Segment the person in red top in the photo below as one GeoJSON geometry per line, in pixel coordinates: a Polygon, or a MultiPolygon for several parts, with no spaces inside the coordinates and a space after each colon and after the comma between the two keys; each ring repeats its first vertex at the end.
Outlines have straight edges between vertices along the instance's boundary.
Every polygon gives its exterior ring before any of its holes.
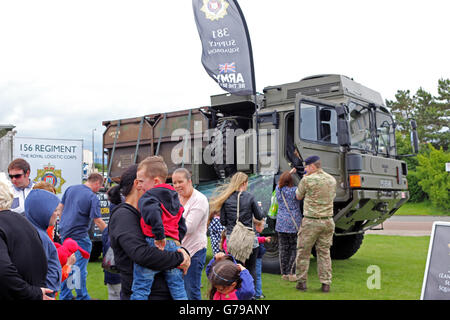
{"type": "Polygon", "coordinates": [[[79,251],[84,259],[89,259],[90,254],[79,246],[76,241],[70,238],[68,238],[61,244],[54,242],[57,249],[59,260],[62,267],[62,278],[61,282],[65,281],[68,277],[71,271],[71,267],[73,266],[76,261],[75,252],[79,251]]]}
{"type": "MultiPolygon", "coordinates": [[[[136,176],[138,190],[146,191],[139,200],[138,205],[141,215],[141,229],[146,238],[147,243],[151,246],[155,246],[161,250],[172,251],[176,251],[180,248],[182,239],[186,233],[187,228],[183,216],[183,208],[179,200],[178,194],[173,187],[165,183],[167,178],[168,172],[167,166],[161,156],[153,156],[145,159],[139,164],[136,176]]],[[[149,269],[134,263],[132,293],[131,300],[147,300],[151,292],[154,277],[159,271],[149,269]]],[[[183,277],[183,272],[179,269],[176,268],[164,271],[166,281],[173,299],[178,300],[187,300],[183,277]]]]}

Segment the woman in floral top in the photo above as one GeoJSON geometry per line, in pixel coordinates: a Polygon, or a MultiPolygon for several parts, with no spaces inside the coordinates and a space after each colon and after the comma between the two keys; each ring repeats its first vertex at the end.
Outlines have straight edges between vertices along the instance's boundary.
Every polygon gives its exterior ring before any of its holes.
{"type": "Polygon", "coordinates": [[[295,194],[297,187],[293,184],[292,174],[295,173],[295,169],[291,169],[293,170],[284,172],[280,177],[279,182],[276,188],[276,195],[278,203],[278,210],[275,229],[278,233],[279,244],[280,266],[283,280],[296,281],[294,264],[296,257],[297,234],[301,224],[302,216],[300,205],[300,201],[297,200],[295,194]]]}

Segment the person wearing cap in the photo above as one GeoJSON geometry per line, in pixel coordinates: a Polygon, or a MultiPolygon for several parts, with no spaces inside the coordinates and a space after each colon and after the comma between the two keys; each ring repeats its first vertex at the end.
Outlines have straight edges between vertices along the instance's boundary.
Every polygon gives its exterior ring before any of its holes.
{"type": "Polygon", "coordinates": [[[303,218],[299,233],[298,234],[296,266],[297,283],[296,288],[301,291],[306,291],[307,287],[307,280],[311,251],[314,244],[317,252],[317,262],[319,279],[322,284],[322,292],[329,292],[332,276],[332,269],[330,251],[335,226],[333,218],[333,202],[336,195],[336,181],[334,177],[323,171],[320,158],[314,155],[305,159],[305,169],[306,173],[300,182],[296,192],[296,196],[298,200],[304,199],[303,218]]]}

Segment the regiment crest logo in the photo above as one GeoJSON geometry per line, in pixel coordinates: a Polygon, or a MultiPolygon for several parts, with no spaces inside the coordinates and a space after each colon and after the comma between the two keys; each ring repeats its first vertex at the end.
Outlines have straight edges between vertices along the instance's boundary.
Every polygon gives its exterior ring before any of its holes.
{"type": "Polygon", "coordinates": [[[44,165],[42,169],[38,169],[36,178],[34,180],[35,182],[44,181],[51,184],[55,187],[57,193],[61,193],[61,189],[62,185],[66,182],[64,178],[62,177],[61,173],[61,169],[55,169],[55,166],[49,163],[48,165],[44,165]]]}
{"type": "Polygon", "coordinates": [[[229,3],[225,0],[203,0],[203,5],[201,9],[200,10],[204,12],[206,16],[206,18],[212,21],[221,19],[222,18],[227,14],[227,8],[229,7],[229,3]]]}

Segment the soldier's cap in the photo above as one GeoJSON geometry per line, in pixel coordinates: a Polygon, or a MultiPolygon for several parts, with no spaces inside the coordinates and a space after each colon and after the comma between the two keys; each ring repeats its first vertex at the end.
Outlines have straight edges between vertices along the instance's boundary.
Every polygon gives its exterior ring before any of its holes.
{"type": "Polygon", "coordinates": [[[305,159],[305,165],[309,165],[314,163],[319,160],[320,160],[320,157],[315,155],[311,156],[305,159]]]}

